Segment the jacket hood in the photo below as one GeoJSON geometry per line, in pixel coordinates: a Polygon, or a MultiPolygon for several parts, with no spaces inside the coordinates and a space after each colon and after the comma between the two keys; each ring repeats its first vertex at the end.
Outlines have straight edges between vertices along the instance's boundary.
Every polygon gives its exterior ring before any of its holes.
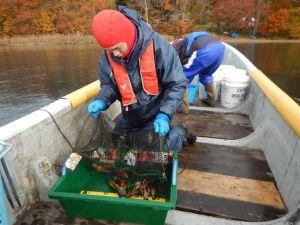
{"type": "Polygon", "coordinates": [[[119,6],[118,5],[117,10],[123,14],[134,23],[137,29],[137,35],[138,37],[136,43],[132,52],[127,61],[129,65],[137,61],[149,45],[152,40],[153,40],[154,32],[150,26],[150,25],[143,21],[141,15],[136,11],[132,9],[130,9],[124,6],[119,6]]]}

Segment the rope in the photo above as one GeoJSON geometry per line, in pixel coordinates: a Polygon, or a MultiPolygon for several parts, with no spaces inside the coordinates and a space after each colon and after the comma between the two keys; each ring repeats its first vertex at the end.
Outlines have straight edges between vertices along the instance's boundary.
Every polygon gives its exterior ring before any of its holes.
{"type": "Polygon", "coordinates": [[[75,146],[74,148],[68,139],[62,131],[57,122],[53,116],[50,112],[44,109],[38,109],[40,110],[48,113],[52,119],[56,126],[59,131],[63,137],[69,145],[73,151],[74,152],[76,151],[75,146]]]}
{"type": "Polygon", "coordinates": [[[183,157],[184,158],[183,162],[184,160],[185,164],[181,171],[176,174],[179,175],[187,168],[187,160],[185,159],[187,159],[185,155],[181,153],[178,153],[178,155],[183,157]]]}
{"type": "MultiPolygon", "coordinates": [[[[40,110],[48,113],[52,119],[56,126],[59,131],[63,137],[69,145],[73,151],[74,152],[78,152],[76,148],[76,146],[78,142],[78,137],[76,138],[76,142],[74,148],[72,145],[59,126],[53,115],[48,111],[44,109],[38,109],[40,110]]],[[[90,138],[88,142],[83,148],[89,145],[96,134],[99,126],[99,123],[100,117],[98,117],[96,125],[96,127],[94,128],[90,138]]],[[[86,121],[90,118],[87,117],[84,122],[82,128],[88,122],[86,121]]],[[[82,129],[81,127],[79,134],[81,133],[82,129]]]]}

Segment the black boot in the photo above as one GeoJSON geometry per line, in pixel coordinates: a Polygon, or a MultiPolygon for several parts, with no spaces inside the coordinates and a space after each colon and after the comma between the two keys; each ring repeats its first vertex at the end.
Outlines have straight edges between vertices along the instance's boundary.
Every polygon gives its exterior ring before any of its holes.
{"type": "Polygon", "coordinates": [[[193,145],[196,141],[197,137],[194,132],[190,125],[186,122],[182,121],[183,122],[179,122],[177,125],[183,132],[185,138],[184,143],[185,146],[189,145],[193,145]]]}

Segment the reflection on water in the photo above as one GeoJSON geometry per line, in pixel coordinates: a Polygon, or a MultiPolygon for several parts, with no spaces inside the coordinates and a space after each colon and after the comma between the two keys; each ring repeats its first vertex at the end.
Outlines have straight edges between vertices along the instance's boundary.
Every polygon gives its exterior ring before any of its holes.
{"type": "Polygon", "coordinates": [[[96,80],[97,78],[98,63],[97,62],[101,52],[99,48],[94,46],[90,46],[78,47],[74,46],[54,47],[27,47],[22,46],[10,48],[0,48],[0,88],[0,126],[5,124],[31,112],[52,102],[58,98],[63,96],[79,88],[96,80]]]}
{"type": "Polygon", "coordinates": [[[249,44],[231,44],[243,53],[248,58],[261,70],[275,83],[295,100],[300,99],[300,65],[299,61],[300,53],[300,43],[253,43],[249,44]]]}
{"type": "MultiPolygon", "coordinates": [[[[20,46],[18,47],[0,47],[0,126],[12,121],[52,102],[58,98],[63,96],[97,79],[97,74],[98,66],[97,62],[101,52],[97,46],[62,46],[52,47],[38,46],[28,47],[20,46]]],[[[300,65],[299,60],[300,44],[232,44],[249,58],[254,64],[268,75],[272,80],[292,97],[300,98],[300,65]]]]}

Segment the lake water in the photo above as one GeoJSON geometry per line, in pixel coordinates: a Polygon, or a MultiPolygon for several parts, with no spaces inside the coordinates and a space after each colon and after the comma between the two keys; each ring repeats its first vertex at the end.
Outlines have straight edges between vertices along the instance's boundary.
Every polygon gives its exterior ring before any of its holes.
{"type": "MultiPolygon", "coordinates": [[[[75,90],[96,80],[98,67],[97,62],[101,52],[99,47],[93,46],[54,46],[50,47],[46,46],[21,46],[17,47],[0,47],[0,126],[4,125],[50,103],[59,98],[75,90]]],[[[275,82],[280,87],[292,97],[300,99],[300,65],[299,61],[300,51],[300,44],[232,44],[248,57],[251,61],[275,82]]]]}
{"type": "Polygon", "coordinates": [[[255,66],[264,72],[269,78],[289,95],[297,101],[300,102],[300,43],[257,43],[253,44],[231,44],[243,53],[249,59],[253,62],[255,66]]]}

